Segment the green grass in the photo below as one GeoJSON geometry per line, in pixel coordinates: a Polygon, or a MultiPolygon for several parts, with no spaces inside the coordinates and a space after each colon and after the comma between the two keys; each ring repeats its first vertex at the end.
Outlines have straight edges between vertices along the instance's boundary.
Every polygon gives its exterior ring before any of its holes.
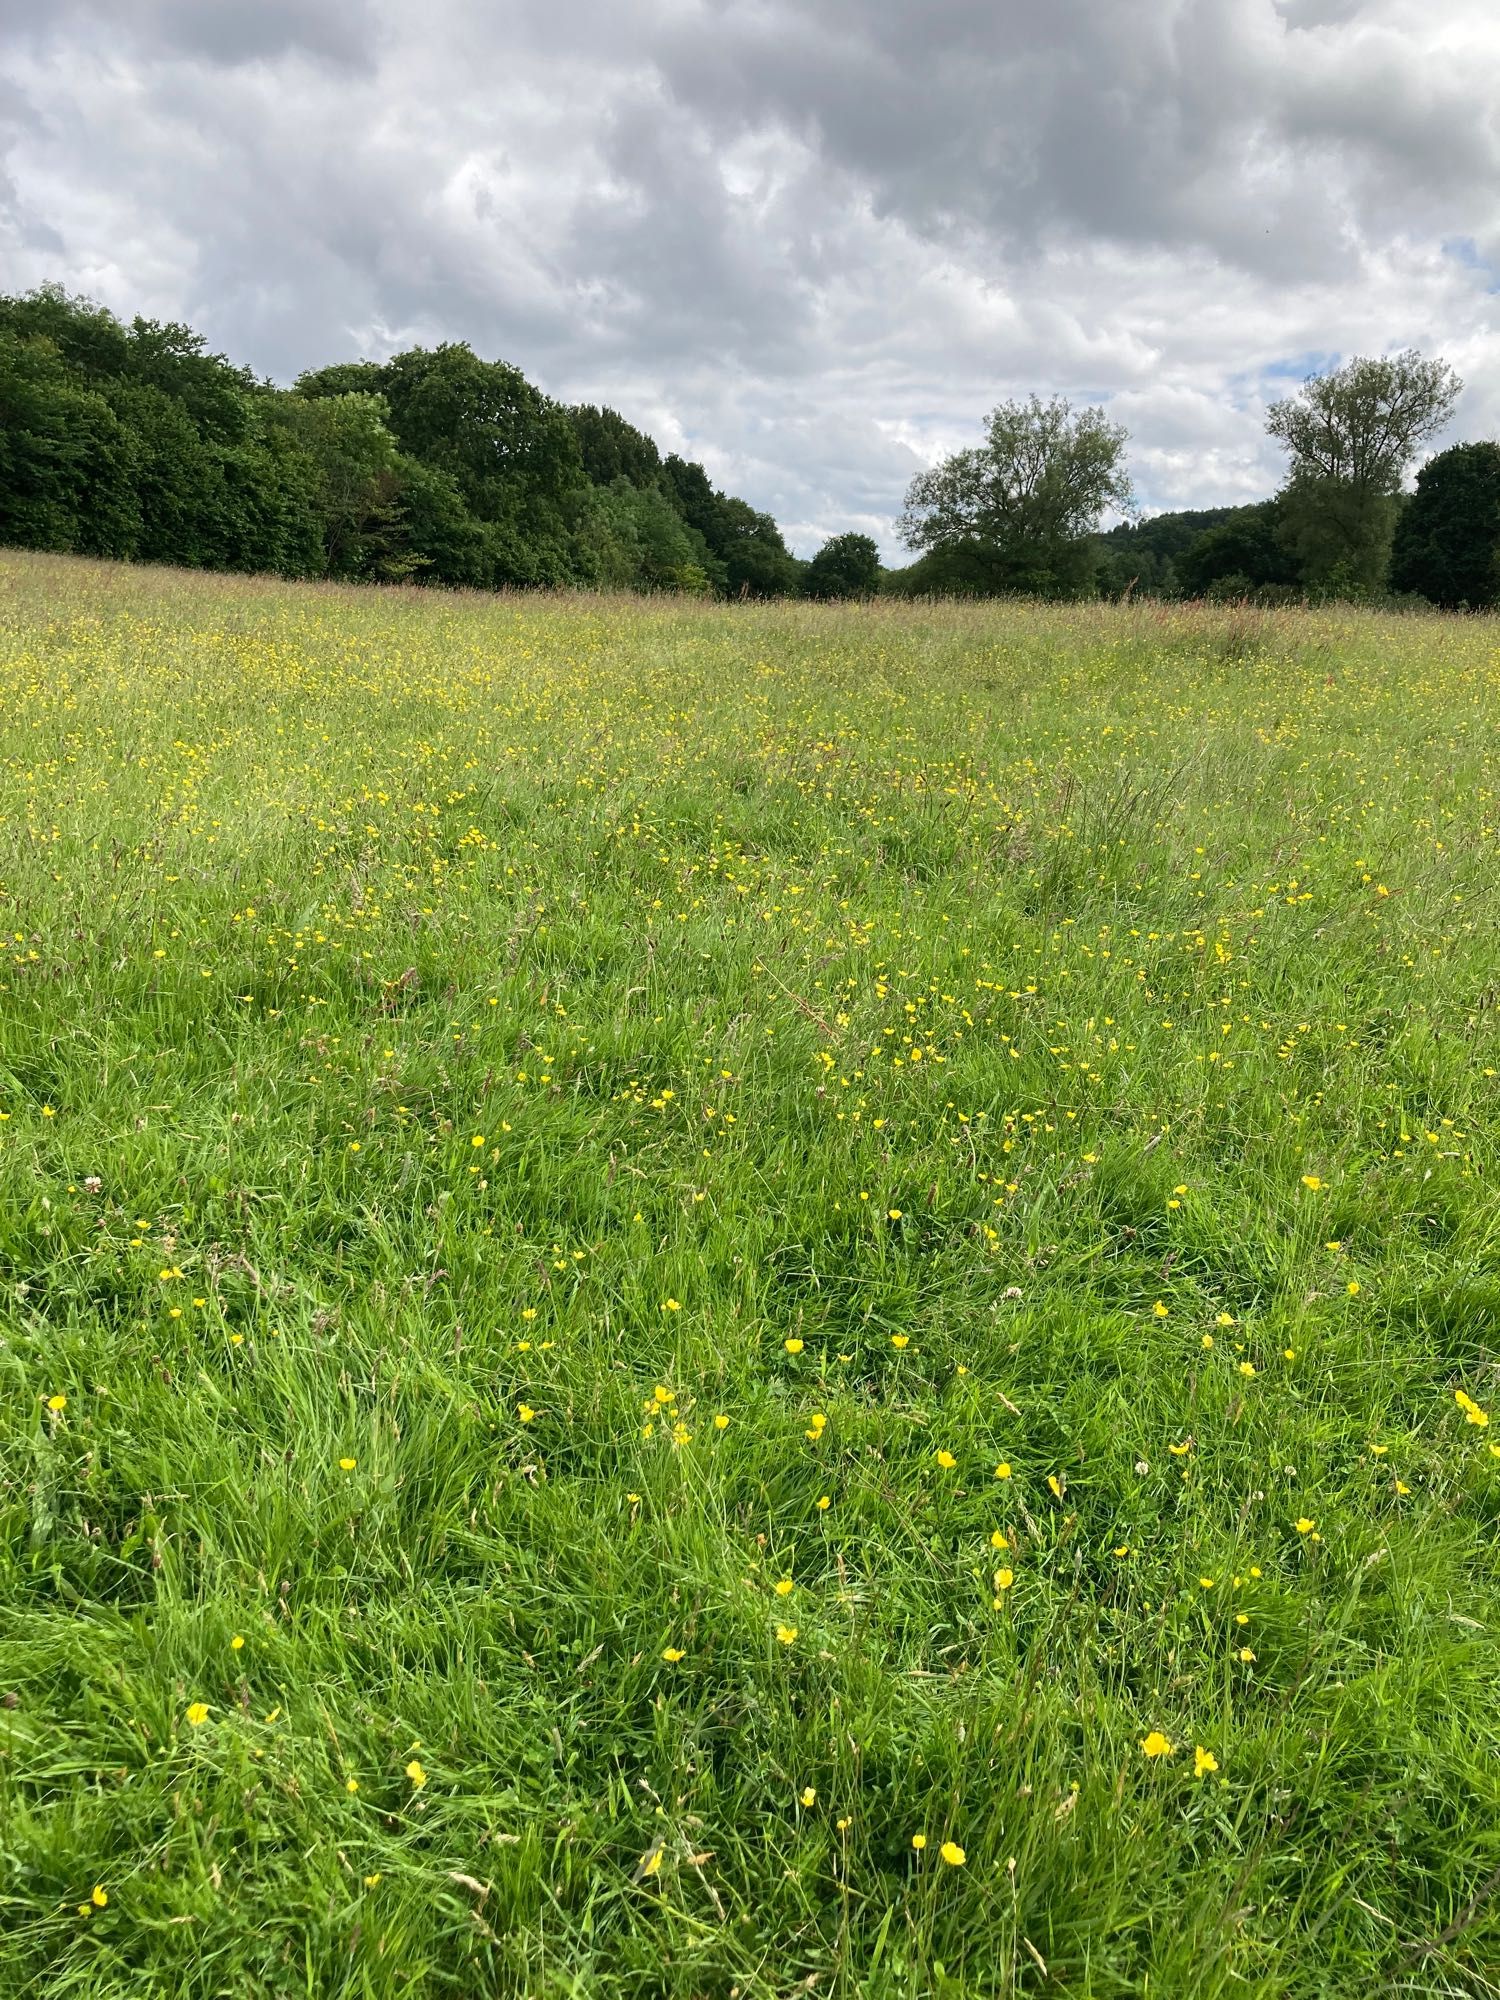
{"type": "Polygon", "coordinates": [[[1496,1662],[1500,1283],[1500,623],[1139,608],[735,607],[296,588],[4,555],[0,575],[0,1994],[664,1996],[1473,1996],[1500,1993],[1500,1675],[1496,1662]]]}

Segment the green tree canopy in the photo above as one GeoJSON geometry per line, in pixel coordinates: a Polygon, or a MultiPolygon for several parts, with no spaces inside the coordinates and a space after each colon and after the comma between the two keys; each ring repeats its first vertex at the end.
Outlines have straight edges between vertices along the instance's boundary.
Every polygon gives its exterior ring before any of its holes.
{"type": "Polygon", "coordinates": [[[1396,589],[1416,592],[1445,607],[1489,608],[1500,602],[1500,443],[1486,441],[1455,446],[1430,459],[1417,473],[1415,493],[1403,509],[1394,537],[1390,580],[1396,589]]]}
{"type": "Polygon", "coordinates": [[[140,536],[140,512],[134,489],[136,446],[105,396],[78,380],[51,337],[19,334],[0,326],[0,539],[35,548],[115,556],[134,555],[140,536]]]}
{"type": "Polygon", "coordinates": [[[802,565],[787,549],[775,520],[767,513],[759,511],[740,498],[722,496],[722,538],[716,550],[725,567],[729,594],[761,598],[795,594],[801,585],[802,565]]]}
{"type": "Polygon", "coordinates": [[[607,487],[621,477],[640,489],[658,485],[662,457],[654,441],[611,408],[582,404],[568,410],[586,475],[594,484],[607,487]]]}
{"type": "Polygon", "coordinates": [[[702,536],[707,546],[716,551],[724,538],[725,526],[722,516],[723,496],[714,489],[702,465],[670,453],[663,462],[660,481],[682,518],[702,536]]]}
{"type": "Polygon", "coordinates": [[[116,316],[86,298],[69,295],[59,284],[45,284],[27,295],[0,297],[0,328],[22,337],[47,339],[68,368],[94,380],[126,374],[129,364],[129,338],[116,316]]]}
{"type": "Polygon", "coordinates": [[[330,576],[353,579],[410,573],[400,508],[403,483],[398,446],[387,424],[388,408],[382,395],[350,390],[342,394],[312,399],[293,397],[283,399],[282,413],[315,469],[325,571],[330,576]]]}
{"type": "Polygon", "coordinates": [[[381,394],[381,364],[366,360],[333,364],[304,372],[297,377],[293,391],[304,400],[340,396],[351,393],[381,394]]]}
{"type": "Polygon", "coordinates": [[[1463,384],[1447,363],[1409,350],[1389,357],[1352,359],[1342,367],[1308,379],[1296,396],[1276,401],[1267,412],[1266,429],[1288,451],[1289,469],[1283,496],[1282,535],[1305,583],[1360,592],[1379,588],[1385,580],[1403,476],[1415,453],[1448,423],[1463,384]]]}
{"type": "Polygon", "coordinates": [[[598,583],[624,588],[706,590],[761,596],[795,591],[802,571],[770,517],[713,488],[701,466],[675,458],[663,464],[654,441],[607,407],[557,405],[509,364],[485,361],[461,343],[309,370],[283,392],[217,354],[188,326],[136,318],[127,326],[106,310],[55,287],[0,301],[0,537],[25,545],[221,568],[472,585],[598,583]]]}
{"type": "Polygon", "coordinates": [[[564,583],[573,578],[572,533],[579,499],[587,484],[574,432],[565,412],[505,362],[484,362],[463,343],[398,354],[380,370],[378,387],[390,406],[390,426],[403,451],[452,477],[470,511],[486,526],[495,583],[564,583]]]}
{"type": "Polygon", "coordinates": [[[1098,555],[1088,540],[1107,508],[1129,508],[1133,492],[1122,461],[1127,433],[1094,407],[1075,412],[1064,397],[1043,401],[1034,395],[1025,402],[1002,403],[987,417],[984,444],[955,454],[911,481],[899,529],[908,547],[936,554],[970,548],[980,559],[971,567],[991,579],[992,588],[1070,596],[1090,587],[1098,555]]]}
{"type": "Polygon", "coordinates": [[[803,594],[811,598],[834,599],[866,597],[875,594],[880,585],[881,567],[877,545],[871,537],[854,531],[827,539],[810,561],[803,578],[803,594]]]}
{"type": "Polygon", "coordinates": [[[1288,552],[1282,535],[1283,507],[1281,501],[1273,500],[1227,511],[1226,517],[1206,528],[1176,557],[1176,570],[1183,590],[1192,597],[1219,594],[1231,589],[1245,591],[1292,587],[1299,581],[1296,563],[1288,552]]]}
{"type": "Polygon", "coordinates": [[[1220,508],[1200,510],[1175,510],[1121,522],[1097,535],[1101,562],[1097,580],[1102,593],[1115,598],[1126,594],[1170,598],[1183,594],[1176,562],[1201,534],[1230,516],[1234,509],[1220,508]]]}
{"type": "Polygon", "coordinates": [[[208,442],[230,444],[242,441],[254,431],[253,408],[257,384],[247,370],[237,368],[221,355],[209,353],[204,338],[183,324],[150,321],[137,317],[130,323],[124,373],[128,379],[154,386],[181,404],[201,436],[208,442]]]}
{"type": "Polygon", "coordinates": [[[731,596],[771,597],[796,593],[803,567],[787,549],[773,517],[713,488],[704,467],[673,454],[662,463],[661,485],[684,520],[700,535],[717,570],[717,585],[731,596]]]}
{"type": "Polygon", "coordinates": [[[638,487],[622,476],[596,496],[602,528],[599,580],[615,587],[683,591],[698,594],[708,591],[716,566],[700,535],[684,521],[664,492],[656,486],[638,487]]]}

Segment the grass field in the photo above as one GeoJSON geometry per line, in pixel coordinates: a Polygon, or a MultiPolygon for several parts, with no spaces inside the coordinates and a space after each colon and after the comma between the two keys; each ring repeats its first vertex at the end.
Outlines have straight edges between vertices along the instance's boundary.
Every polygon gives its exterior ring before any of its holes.
{"type": "Polygon", "coordinates": [[[6,1995],[1069,1996],[1500,1994],[1500,1031],[1500,622],[1226,610],[742,606],[344,591],[120,569],[0,555],[0,1992],[6,1995]]]}

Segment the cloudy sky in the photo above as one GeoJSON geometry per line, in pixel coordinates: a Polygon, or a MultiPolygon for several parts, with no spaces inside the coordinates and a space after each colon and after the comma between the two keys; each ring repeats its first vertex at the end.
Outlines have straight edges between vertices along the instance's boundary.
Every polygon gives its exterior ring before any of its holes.
{"type": "Polygon", "coordinates": [[[1448,356],[1468,381],[1454,435],[1500,435],[1500,8],[1491,0],[418,0],[0,0],[0,290],[56,279],[122,312],[187,319],[229,354],[280,380],[332,359],[461,337],[569,400],[607,401],[776,517],[803,553],[832,531],[865,529],[894,554],[891,526],[912,471],[974,436],[986,408],[1032,389],[1105,402],[1131,432],[1131,466],[1147,509],[1257,499],[1277,483],[1278,458],[1261,433],[1263,405],[1317,365],[1410,344],[1448,356]]]}

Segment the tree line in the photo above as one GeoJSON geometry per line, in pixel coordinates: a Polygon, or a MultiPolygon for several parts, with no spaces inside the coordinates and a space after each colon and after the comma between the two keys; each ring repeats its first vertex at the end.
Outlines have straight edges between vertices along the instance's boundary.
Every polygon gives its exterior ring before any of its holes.
{"type": "Polygon", "coordinates": [[[862,595],[874,591],[880,570],[875,542],[860,534],[833,537],[809,563],[792,555],[772,517],[715,488],[702,465],[669,453],[612,409],[552,401],[508,363],[484,360],[461,342],[313,370],[283,391],[213,352],[189,326],[136,318],[127,325],[99,306],[50,287],[0,301],[0,543],[205,568],[348,580],[419,581],[482,588],[571,585],[753,597],[862,595]]]}
{"type": "Polygon", "coordinates": [[[919,559],[888,579],[887,587],[914,593],[986,595],[1015,590],[1063,599],[1082,595],[1361,600],[1407,594],[1447,608],[1484,609],[1500,603],[1500,443],[1459,444],[1425,461],[1409,494],[1404,480],[1419,451],[1449,424],[1463,384],[1447,364],[1410,351],[1385,358],[1357,358],[1307,382],[1267,410],[1266,429],[1287,453],[1286,479],[1277,495],[1257,504],[1136,519],[1125,460],[1126,432],[1095,408],[1074,411],[1063,398],[1002,404],[987,419],[983,442],[918,475],[909,488],[900,532],[919,559]],[[1098,523],[1111,510],[1127,518],[1102,534],[1098,523]]]}
{"type": "Polygon", "coordinates": [[[1266,428],[1287,453],[1287,478],[1274,498],[1247,506],[1136,517],[1123,429],[1096,408],[1073,409],[1063,397],[1006,402],[989,414],[981,443],[919,474],[909,488],[899,530],[915,561],[883,572],[874,540],[856,532],[831,538],[809,562],[792,554],[771,516],[714,487],[703,465],[669,453],[611,408],[554,402],[507,362],[483,360],[462,342],[312,370],[283,390],[233,364],[184,324],[116,316],[51,286],[0,301],[0,543],[191,566],[344,580],[419,581],[469,587],[574,586],[751,597],[849,598],[872,594],[1340,598],[1410,594],[1450,608],[1500,604],[1500,443],[1459,444],[1423,463],[1409,494],[1403,483],[1418,454],[1449,422],[1462,384],[1447,364],[1412,353],[1347,362],[1270,407],[1266,428]]]}

